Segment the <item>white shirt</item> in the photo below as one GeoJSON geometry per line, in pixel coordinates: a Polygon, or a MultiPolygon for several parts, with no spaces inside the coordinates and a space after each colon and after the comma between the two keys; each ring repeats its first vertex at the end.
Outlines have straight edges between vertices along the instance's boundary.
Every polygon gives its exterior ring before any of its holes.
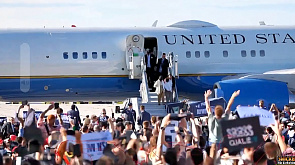
{"type": "Polygon", "coordinates": [[[169,82],[164,82],[163,85],[164,90],[167,91],[172,92],[172,82],[170,79],[169,82]]]}

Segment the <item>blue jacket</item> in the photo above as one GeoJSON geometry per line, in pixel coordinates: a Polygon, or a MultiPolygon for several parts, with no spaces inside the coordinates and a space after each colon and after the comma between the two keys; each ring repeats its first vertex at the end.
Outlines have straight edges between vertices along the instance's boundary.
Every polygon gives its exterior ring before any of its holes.
{"type": "Polygon", "coordinates": [[[134,125],[135,123],[136,118],[136,114],[135,110],[131,109],[133,110],[129,110],[127,109],[125,110],[121,113],[125,113],[127,116],[128,117],[124,120],[129,121],[131,121],[134,125]]]}
{"type": "Polygon", "coordinates": [[[145,121],[149,121],[150,123],[151,116],[149,115],[151,114],[145,111],[144,111],[139,114],[138,123],[139,125],[143,125],[141,124],[145,121]]]}

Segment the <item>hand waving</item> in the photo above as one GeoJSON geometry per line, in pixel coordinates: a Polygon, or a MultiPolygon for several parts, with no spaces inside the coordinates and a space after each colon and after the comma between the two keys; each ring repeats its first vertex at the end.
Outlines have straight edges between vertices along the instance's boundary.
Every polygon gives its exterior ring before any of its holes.
{"type": "Polygon", "coordinates": [[[207,98],[212,94],[212,91],[211,90],[207,90],[206,92],[205,90],[204,97],[207,98]]]}
{"type": "Polygon", "coordinates": [[[238,91],[233,92],[232,97],[236,97],[240,94],[240,90],[236,90],[238,91]]]}

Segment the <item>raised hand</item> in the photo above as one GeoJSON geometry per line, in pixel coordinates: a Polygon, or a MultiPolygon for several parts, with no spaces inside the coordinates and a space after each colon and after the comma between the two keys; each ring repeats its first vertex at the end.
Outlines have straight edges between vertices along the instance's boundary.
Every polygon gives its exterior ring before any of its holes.
{"type": "Polygon", "coordinates": [[[54,104],[50,104],[47,110],[50,110],[54,108],[54,104]]]}
{"type": "Polygon", "coordinates": [[[170,118],[171,114],[169,114],[165,116],[162,121],[161,126],[162,127],[167,127],[170,123],[170,118]]]}
{"type": "Polygon", "coordinates": [[[240,94],[240,90],[236,90],[238,91],[233,92],[232,97],[236,97],[240,94]]]}
{"type": "Polygon", "coordinates": [[[279,121],[276,121],[275,125],[271,125],[271,127],[275,134],[277,134],[279,137],[281,135],[282,129],[279,123],[279,121]]]}
{"type": "Polygon", "coordinates": [[[205,90],[204,97],[207,98],[212,94],[212,91],[211,90],[207,90],[206,92],[205,90]]]}
{"type": "Polygon", "coordinates": [[[19,109],[25,108],[24,107],[24,105],[20,105],[19,109]]]}

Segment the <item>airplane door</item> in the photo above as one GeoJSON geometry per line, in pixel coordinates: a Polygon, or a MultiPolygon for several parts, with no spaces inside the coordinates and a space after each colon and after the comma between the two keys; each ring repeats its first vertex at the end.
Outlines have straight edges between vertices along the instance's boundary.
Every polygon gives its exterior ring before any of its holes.
{"type": "Polygon", "coordinates": [[[126,39],[126,62],[127,68],[129,72],[129,78],[132,79],[140,79],[141,77],[141,62],[142,58],[144,55],[144,36],[142,35],[129,35],[126,39]]]}

